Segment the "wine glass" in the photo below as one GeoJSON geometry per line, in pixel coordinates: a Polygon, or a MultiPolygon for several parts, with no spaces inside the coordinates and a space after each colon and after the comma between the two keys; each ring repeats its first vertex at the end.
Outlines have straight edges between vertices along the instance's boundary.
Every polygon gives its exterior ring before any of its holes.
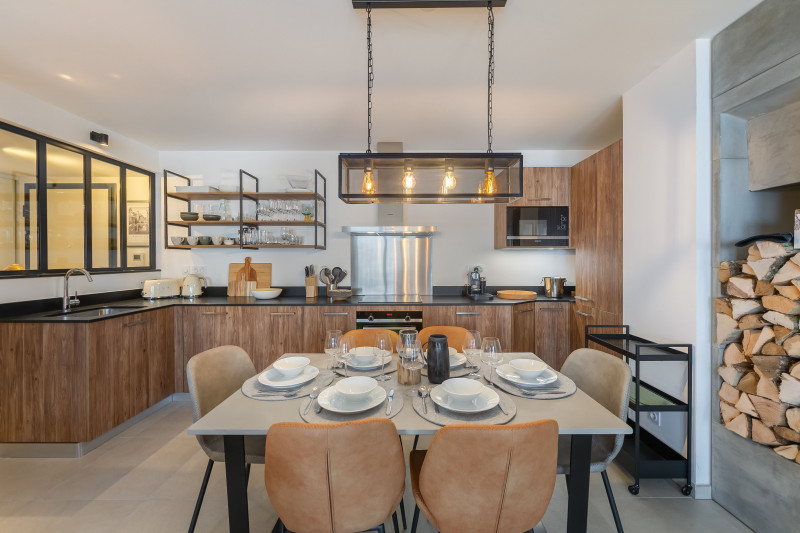
{"type": "Polygon", "coordinates": [[[415,370],[423,368],[423,353],[421,343],[417,337],[413,342],[405,346],[403,354],[401,359],[403,367],[409,370],[415,370]]]}
{"type": "Polygon", "coordinates": [[[374,378],[379,381],[385,381],[391,378],[385,373],[386,362],[385,357],[390,356],[392,352],[391,339],[389,333],[384,332],[375,334],[375,354],[381,358],[381,367],[382,371],[380,376],[374,378]]]}
{"type": "Polygon", "coordinates": [[[496,337],[487,337],[483,339],[481,346],[481,361],[490,366],[490,375],[488,379],[489,383],[493,385],[492,374],[495,366],[499,365],[502,361],[502,353],[499,339],[496,337]]]}
{"type": "Polygon", "coordinates": [[[340,346],[342,335],[341,330],[328,330],[326,332],[324,348],[325,353],[332,358],[331,368],[333,369],[336,362],[336,355],[340,350],[340,346]]]}
{"type": "MultiPolygon", "coordinates": [[[[480,358],[482,342],[480,332],[476,330],[469,330],[465,335],[462,344],[462,352],[465,356],[467,362],[467,366],[476,370],[477,370],[477,366],[476,361],[480,358]]],[[[476,371],[472,371],[469,376],[475,376],[479,375],[476,371]]]]}
{"type": "Polygon", "coordinates": [[[356,347],[356,341],[354,335],[343,335],[340,341],[340,349],[336,355],[336,359],[343,364],[345,372],[345,377],[349,377],[347,366],[352,357],[352,352],[356,347]]]}

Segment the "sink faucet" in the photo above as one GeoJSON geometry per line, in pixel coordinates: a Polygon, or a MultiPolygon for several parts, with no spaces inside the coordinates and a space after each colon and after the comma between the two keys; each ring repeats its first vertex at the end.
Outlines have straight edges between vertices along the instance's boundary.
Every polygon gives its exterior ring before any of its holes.
{"type": "Polygon", "coordinates": [[[77,290],[73,298],[69,297],[68,283],[69,277],[74,273],[80,273],[86,276],[89,282],[93,281],[91,274],[83,268],[74,268],[67,271],[64,276],[64,288],[62,309],[63,313],[69,311],[72,307],[80,305],[80,301],[77,297],[77,290]]]}

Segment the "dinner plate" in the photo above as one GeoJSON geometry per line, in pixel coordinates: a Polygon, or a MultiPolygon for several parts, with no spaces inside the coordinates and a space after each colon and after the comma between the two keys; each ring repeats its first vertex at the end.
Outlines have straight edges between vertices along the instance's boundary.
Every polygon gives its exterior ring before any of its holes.
{"type": "Polygon", "coordinates": [[[357,363],[353,358],[347,364],[349,368],[357,370],[370,370],[379,369],[384,364],[388,366],[392,359],[390,355],[388,355],[381,358],[375,357],[373,361],[365,364],[361,364],[357,363]]]}
{"type": "Polygon", "coordinates": [[[258,377],[258,381],[262,384],[275,389],[288,389],[300,386],[314,379],[319,373],[319,368],[309,365],[305,367],[303,372],[297,376],[289,378],[284,376],[274,368],[269,368],[263,372],[258,377]]]}
{"type": "Polygon", "coordinates": [[[489,410],[499,404],[499,395],[493,390],[485,386],[476,398],[470,401],[452,401],[442,385],[435,386],[430,394],[431,399],[439,406],[454,412],[463,413],[477,413],[489,410]]]}
{"type": "Polygon", "coordinates": [[[450,361],[450,369],[455,368],[464,365],[466,362],[466,357],[462,354],[457,353],[455,354],[451,354],[449,359],[450,361]]]}
{"type": "Polygon", "coordinates": [[[531,379],[524,379],[508,364],[502,364],[497,367],[496,371],[499,376],[505,380],[521,388],[535,388],[554,383],[558,379],[558,375],[554,371],[549,368],[545,369],[539,376],[531,379]]]}
{"type": "Polygon", "coordinates": [[[339,413],[356,413],[365,411],[373,408],[381,404],[386,399],[387,395],[385,388],[379,386],[372,390],[366,399],[357,401],[346,399],[332,386],[323,390],[316,399],[321,407],[329,411],[339,413]]]}

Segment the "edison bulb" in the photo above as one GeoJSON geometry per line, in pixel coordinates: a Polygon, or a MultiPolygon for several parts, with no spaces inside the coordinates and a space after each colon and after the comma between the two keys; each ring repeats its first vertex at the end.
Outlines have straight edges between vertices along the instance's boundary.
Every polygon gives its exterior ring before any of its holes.
{"type": "Polygon", "coordinates": [[[375,183],[373,175],[372,167],[366,167],[365,170],[361,190],[362,194],[375,194],[375,183]]]}
{"type": "Polygon", "coordinates": [[[416,185],[416,180],[414,176],[413,169],[409,161],[404,166],[404,175],[402,179],[402,186],[405,193],[410,193],[416,185]]]}
{"type": "Polygon", "coordinates": [[[456,180],[454,172],[454,167],[451,165],[447,165],[446,168],[442,185],[442,191],[446,194],[451,190],[455,188],[456,184],[456,180]]]}
{"type": "Polygon", "coordinates": [[[482,188],[483,192],[488,195],[494,195],[497,191],[497,185],[493,170],[494,169],[490,168],[486,170],[485,177],[482,188]]]}

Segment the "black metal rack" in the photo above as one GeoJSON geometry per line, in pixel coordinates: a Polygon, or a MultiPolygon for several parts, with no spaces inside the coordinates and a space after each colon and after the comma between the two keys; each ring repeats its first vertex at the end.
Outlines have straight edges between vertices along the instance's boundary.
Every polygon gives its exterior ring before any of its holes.
{"type": "Polygon", "coordinates": [[[636,414],[636,419],[630,422],[634,427],[633,444],[633,466],[634,484],[627,487],[634,496],[640,492],[639,478],[686,478],[686,483],[680,491],[685,495],[690,495],[693,488],[691,481],[692,432],[692,420],[693,416],[691,404],[693,380],[692,375],[692,344],[659,344],[630,334],[630,327],[626,325],[586,325],[585,330],[586,347],[591,341],[622,355],[626,362],[634,361],[635,372],[632,378],[629,406],[636,414]],[[687,458],[674,451],[667,446],[645,447],[642,441],[642,431],[640,427],[640,414],[651,412],[687,412],[687,458]],[[687,362],[688,391],[689,402],[685,402],[666,393],[641,379],[640,367],[642,362],[655,361],[687,362]],[[615,333],[604,333],[597,330],[613,330],[615,333]]]}

